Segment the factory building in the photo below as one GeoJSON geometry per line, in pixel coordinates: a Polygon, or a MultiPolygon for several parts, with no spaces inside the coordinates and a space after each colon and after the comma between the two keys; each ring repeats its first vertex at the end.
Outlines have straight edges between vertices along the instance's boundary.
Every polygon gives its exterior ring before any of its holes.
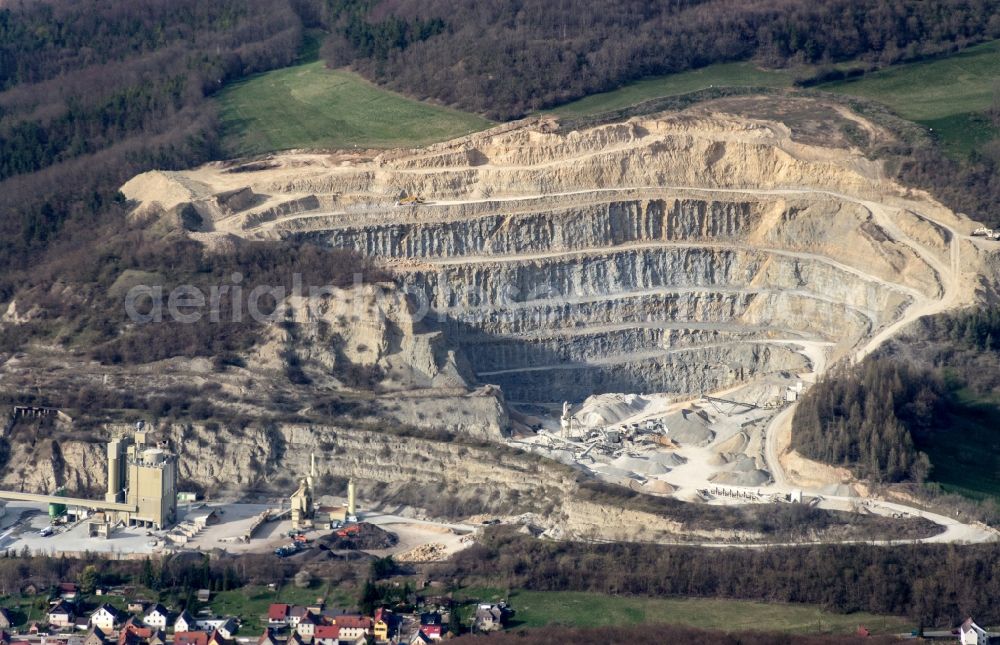
{"type": "Polygon", "coordinates": [[[310,471],[308,476],[300,481],[299,487],[290,498],[292,528],[298,530],[312,528],[327,529],[350,522],[357,522],[356,507],[356,490],[353,478],[349,479],[347,505],[340,507],[316,506],[315,491],[316,466],[314,453],[310,458],[310,471]]]}
{"type": "Polygon", "coordinates": [[[176,522],[178,457],[167,449],[166,444],[148,445],[146,433],[139,431],[132,436],[112,440],[108,445],[108,479],[106,502],[123,502],[137,509],[120,519],[130,525],[162,529],[176,522]]]}
{"type": "Polygon", "coordinates": [[[52,516],[70,515],[80,517],[82,508],[94,512],[90,517],[90,535],[108,537],[116,525],[121,524],[159,529],[167,528],[175,522],[177,517],[177,487],[178,457],[163,443],[154,445],[149,443],[145,432],[137,431],[133,435],[112,439],[107,445],[108,463],[107,488],[104,501],[65,497],[65,492],[60,490],[53,495],[36,494],[13,491],[0,491],[0,500],[10,500],[49,503],[52,516]]]}

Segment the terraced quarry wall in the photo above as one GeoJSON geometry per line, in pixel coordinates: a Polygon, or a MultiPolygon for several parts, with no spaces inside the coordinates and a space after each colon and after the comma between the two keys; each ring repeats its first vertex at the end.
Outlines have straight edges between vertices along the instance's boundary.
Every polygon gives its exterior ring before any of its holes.
{"type": "MultiPolygon", "coordinates": [[[[970,299],[973,287],[941,272],[942,264],[955,269],[955,232],[911,213],[912,197],[883,179],[879,166],[853,151],[800,144],[779,124],[722,116],[661,115],[561,135],[545,120],[510,125],[423,150],[378,154],[286,154],[247,164],[217,164],[182,173],[146,173],[122,188],[145,209],[196,208],[202,223],[192,235],[208,239],[222,236],[303,238],[384,260],[411,298],[413,311],[445,331],[449,344],[461,349],[480,382],[500,385],[509,401],[577,401],[599,392],[668,392],[694,394],[718,390],[773,371],[809,371],[858,349],[912,311],[970,299]],[[396,205],[398,197],[421,195],[424,205],[396,205]]],[[[972,225],[929,201],[920,205],[959,228],[972,225]]]]}

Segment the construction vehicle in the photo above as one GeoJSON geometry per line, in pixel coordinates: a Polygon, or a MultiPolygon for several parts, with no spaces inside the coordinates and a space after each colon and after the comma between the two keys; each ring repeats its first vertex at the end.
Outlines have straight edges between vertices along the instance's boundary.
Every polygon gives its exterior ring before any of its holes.
{"type": "Polygon", "coordinates": [[[279,557],[287,557],[296,553],[303,548],[298,542],[294,542],[279,547],[274,550],[275,555],[279,557]]]}
{"type": "Polygon", "coordinates": [[[977,227],[972,233],[973,236],[983,236],[988,239],[995,240],[1000,240],[1000,230],[993,231],[995,230],[985,227],[977,227]]]}
{"type": "Polygon", "coordinates": [[[411,196],[406,196],[401,198],[396,201],[396,206],[418,205],[422,205],[426,203],[426,201],[422,196],[416,195],[411,196]]]}
{"type": "Polygon", "coordinates": [[[343,538],[356,534],[360,532],[360,525],[354,524],[355,525],[348,526],[335,532],[337,536],[343,538]]]}

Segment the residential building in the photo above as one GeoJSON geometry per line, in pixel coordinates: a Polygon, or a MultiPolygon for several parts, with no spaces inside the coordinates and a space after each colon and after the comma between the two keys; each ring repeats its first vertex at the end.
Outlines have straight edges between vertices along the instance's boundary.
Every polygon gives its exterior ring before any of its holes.
{"type": "Polygon", "coordinates": [[[94,627],[88,632],[86,637],[84,640],[84,645],[105,645],[106,641],[106,635],[100,628],[94,627]]]}
{"type": "Polygon", "coordinates": [[[378,641],[389,641],[390,622],[392,618],[391,614],[384,608],[380,608],[375,611],[373,626],[373,636],[378,641]]]}
{"type": "Polygon", "coordinates": [[[340,639],[345,640],[352,640],[363,637],[372,633],[373,623],[372,619],[366,616],[350,615],[342,615],[335,618],[335,623],[340,629],[340,639]]]}
{"type": "Polygon", "coordinates": [[[987,633],[973,621],[971,617],[965,620],[959,628],[959,640],[961,645],[984,645],[989,643],[989,638],[987,633]]]}
{"type": "Polygon", "coordinates": [[[267,628],[262,635],[258,640],[257,645],[279,645],[279,642],[275,638],[273,633],[271,629],[267,628]]]}
{"type": "Polygon", "coordinates": [[[289,612],[292,606],[282,603],[270,604],[268,611],[268,626],[274,628],[279,628],[287,626],[289,621],[289,612]]]}
{"type": "Polygon", "coordinates": [[[338,645],[340,638],[340,627],[337,625],[318,625],[314,628],[313,645],[338,645]]]}
{"type": "Polygon", "coordinates": [[[190,632],[198,629],[196,620],[185,608],[174,622],[174,629],[175,633],[180,632],[190,632]]]}
{"type": "Polygon", "coordinates": [[[76,618],[75,611],[72,605],[64,601],[60,601],[49,610],[47,618],[49,626],[58,629],[65,629],[73,626],[76,618]]]}
{"type": "Polygon", "coordinates": [[[175,630],[173,645],[208,645],[209,637],[208,633],[201,631],[186,631],[176,632],[175,630]]]}
{"type": "Polygon", "coordinates": [[[124,617],[118,609],[108,604],[103,604],[90,615],[90,625],[99,628],[106,633],[113,631],[117,626],[123,622],[124,617]]]}
{"type": "Polygon", "coordinates": [[[473,627],[476,632],[487,632],[496,631],[502,629],[504,620],[506,619],[507,609],[505,604],[484,604],[478,605],[474,618],[473,627]]]}
{"type": "Polygon", "coordinates": [[[240,626],[234,618],[227,618],[215,629],[223,639],[229,640],[233,638],[240,626]]]}
{"type": "Polygon", "coordinates": [[[428,645],[434,642],[422,629],[416,632],[410,641],[410,645],[428,645]]]}
{"type": "Polygon", "coordinates": [[[314,630],[318,623],[317,617],[311,612],[307,612],[299,621],[296,627],[296,633],[305,640],[311,640],[314,635],[314,630]]]}
{"type": "Polygon", "coordinates": [[[158,603],[149,608],[143,619],[145,625],[155,629],[164,630],[168,627],[170,617],[169,612],[162,604],[158,603]]]}
{"type": "Polygon", "coordinates": [[[425,612],[420,615],[420,631],[430,639],[435,641],[442,639],[443,630],[442,617],[440,613],[436,612],[425,612]]]}
{"type": "Polygon", "coordinates": [[[476,607],[476,614],[472,624],[473,631],[482,632],[491,632],[503,628],[503,613],[497,605],[482,604],[476,607]]]}
{"type": "Polygon", "coordinates": [[[57,586],[56,593],[61,600],[71,601],[75,601],[79,594],[79,588],[77,584],[70,582],[60,582],[57,586]]]}
{"type": "Polygon", "coordinates": [[[293,631],[296,630],[299,622],[308,612],[309,614],[307,607],[295,605],[290,607],[287,617],[287,624],[293,631]]]}

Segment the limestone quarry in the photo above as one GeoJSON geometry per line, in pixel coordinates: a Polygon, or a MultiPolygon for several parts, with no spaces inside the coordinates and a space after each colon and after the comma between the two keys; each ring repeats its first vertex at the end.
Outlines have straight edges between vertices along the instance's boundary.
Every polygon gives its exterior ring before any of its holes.
{"type": "MultiPolygon", "coordinates": [[[[112,376],[118,383],[140,383],[149,378],[218,382],[245,414],[266,411],[256,394],[277,389],[269,380],[293,344],[317,388],[351,390],[330,373],[337,361],[379,367],[385,376],[373,391],[369,420],[438,429],[538,454],[645,492],[722,505],[739,489],[758,502],[788,495],[809,465],[786,453],[793,398],[831,364],[863,357],[915,318],[993,298],[997,253],[988,242],[970,237],[977,223],[887,179],[880,164],[848,145],[827,146],[776,121],[750,118],[710,104],[681,113],[660,114],[568,131],[552,118],[535,118],[419,150],[290,153],[203,166],[189,171],[144,173],[121,187],[137,218],[151,226],[178,226],[211,247],[247,240],[297,240],[357,251],[390,270],[392,282],[333,291],[332,299],[291,296],[283,303],[304,332],[294,336],[276,324],[240,368],[218,377],[196,360],[125,370],[112,376]],[[657,427],[660,439],[606,450],[592,448],[594,432],[657,427]],[[569,433],[560,429],[559,412],[564,400],[572,404],[569,433]],[[336,307],[345,301],[363,303],[346,313],[336,307]],[[798,470],[784,472],[790,456],[798,470]]],[[[425,445],[426,468],[399,453],[413,452],[416,439],[387,438],[376,430],[278,425],[269,432],[235,428],[201,429],[185,478],[211,490],[265,487],[282,473],[301,472],[300,451],[272,447],[326,444],[346,456],[328,472],[360,477],[372,493],[428,482],[458,496],[474,488],[478,499],[535,495],[534,521],[553,532],[558,522],[537,519],[557,507],[563,534],[601,533],[605,509],[560,498],[573,492],[572,469],[524,478],[525,464],[512,457],[491,460],[487,447],[448,452],[444,444],[425,445]],[[235,460],[213,461],[220,445],[233,446],[235,460]]],[[[64,447],[54,469],[4,474],[4,485],[51,487],[76,477],[81,488],[101,455],[64,447]]],[[[626,521],[645,526],[643,539],[667,539],[684,531],[680,526],[638,515],[626,521]]],[[[831,508],[856,508],[839,481],[817,481],[831,508]]],[[[30,373],[36,358],[3,365],[4,378],[30,373]]],[[[99,378],[96,366],[63,364],[79,379],[99,378]]],[[[486,503],[479,511],[501,512],[504,503],[486,503]]],[[[994,539],[970,529],[961,539],[994,539]]]]}

